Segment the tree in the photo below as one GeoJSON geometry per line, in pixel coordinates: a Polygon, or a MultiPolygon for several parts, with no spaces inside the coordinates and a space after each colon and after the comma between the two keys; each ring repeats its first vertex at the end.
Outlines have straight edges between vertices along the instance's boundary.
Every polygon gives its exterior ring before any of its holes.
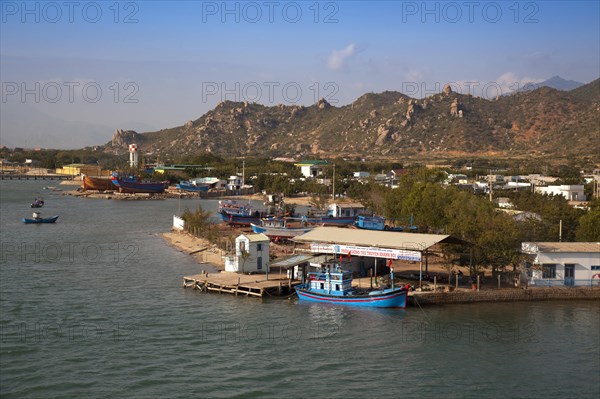
{"type": "Polygon", "coordinates": [[[577,227],[576,234],[577,241],[600,242],[600,199],[596,199],[590,204],[590,208],[587,213],[580,217],[579,222],[579,226],[577,227]]]}

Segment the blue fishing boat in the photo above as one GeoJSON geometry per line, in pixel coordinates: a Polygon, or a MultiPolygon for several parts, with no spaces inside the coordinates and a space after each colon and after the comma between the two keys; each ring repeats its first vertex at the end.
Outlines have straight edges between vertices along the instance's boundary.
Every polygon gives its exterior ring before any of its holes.
{"type": "Polygon", "coordinates": [[[163,193],[170,183],[169,181],[139,181],[136,179],[129,179],[114,177],[113,175],[112,179],[112,183],[118,188],[120,193],[163,193]]]}
{"type": "Polygon", "coordinates": [[[268,216],[266,211],[254,209],[249,205],[240,204],[232,200],[223,200],[219,202],[219,206],[217,212],[222,221],[230,225],[245,226],[250,227],[252,223],[258,225],[261,223],[261,219],[268,216]]]}
{"type": "Polygon", "coordinates": [[[397,307],[402,308],[406,307],[406,299],[408,290],[404,287],[395,287],[393,283],[393,271],[391,275],[392,284],[391,288],[368,290],[363,290],[352,286],[352,273],[348,271],[343,271],[336,265],[333,270],[323,268],[321,271],[308,273],[308,279],[307,283],[296,286],[295,289],[300,301],[314,302],[335,304],[351,306],[370,307],[397,307]]]}
{"type": "Polygon", "coordinates": [[[395,226],[388,222],[392,222],[392,219],[387,219],[383,217],[379,216],[361,216],[363,215],[357,217],[356,221],[354,223],[354,227],[361,229],[383,231],[396,231],[401,232],[407,230],[413,231],[418,228],[412,224],[412,215],[411,220],[410,226],[405,227],[403,226],[395,226]]]}
{"type": "Polygon", "coordinates": [[[258,234],[261,233],[277,241],[280,239],[289,239],[308,232],[314,229],[316,226],[308,226],[305,221],[305,219],[299,218],[269,218],[265,219],[262,219],[260,225],[253,223],[251,225],[253,232],[258,234]],[[300,220],[296,224],[293,223],[294,220],[300,220]],[[293,221],[290,225],[289,221],[293,221]]]}
{"type": "Polygon", "coordinates": [[[23,223],[28,224],[49,223],[55,223],[59,216],[57,215],[50,217],[46,218],[42,218],[40,214],[36,211],[33,215],[33,218],[24,218],[22,219],[23,223]]]}
{"type": "Polygon", "coordinates": [[[206,192],[209,190],[210,186],[211,185],[198,183],[194,181],[181,181],[180,183],[176,184],[176,188],[177,188],[183,191],[194,192],[206,192]]]}

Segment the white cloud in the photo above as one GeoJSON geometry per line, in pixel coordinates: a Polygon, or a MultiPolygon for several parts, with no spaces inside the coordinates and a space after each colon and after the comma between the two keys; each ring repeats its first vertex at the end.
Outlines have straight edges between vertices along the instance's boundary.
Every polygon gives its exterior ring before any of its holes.
{"type": "Polygon", "coordinates": [[[522,89],[528,84],[535,83],[539,83],[545,80],[544,79],[529,77],[519,77],[513,72],[506,72],[496,79],[495,83],[499,86],[503,94],[505,94],[522,89]]]}
{"type": "Polygon", "coordinates": [[[328,58],[327,63],[328,68],[334,70],[338,70],[342,68],[347,59],[351,58],[356,52],[356,46],[353,42],[345,48],[341,50],[334,50],[328,58]]]}

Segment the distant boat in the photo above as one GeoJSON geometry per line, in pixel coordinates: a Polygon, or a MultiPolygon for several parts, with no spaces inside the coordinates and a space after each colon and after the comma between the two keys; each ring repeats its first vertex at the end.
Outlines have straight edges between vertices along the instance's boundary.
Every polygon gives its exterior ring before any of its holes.
{"type": "Polygon", "coordinates": [[[127,179],[112,177],[112,182],[114,186],[118,187],[120,193],[126,193],[163,193],[170,183],[169,181],[138,181],[135,179],[127,179]]]}
{"type": "Polygon", "coordinates": [[[411,230],[415,230],[418,228],[412,225],[412,216],[411,219],[411,225],[407,227],[401,226],[396,226],[390,225],[386,223],[389,219],[379,216],[358,216],[353,226],[360,229],[384,231],[396,231],[400,232],[405,231],[405,229],[411,230]]]}
{"type": "Polygon", "coordinates": [[[48,223],[55,223],[59,216],[57,215],[50,217],[46,218],[42,218],[40,214],[38,212],[34,212],[33,217],[34,218],[24,218],[22,219],[23,223],[29,224],[48,223]]]}
{"type": "MultiPolygon", "coordinates": [[[[335,267],[333,271],[329,270],[322,270],[318,272],[308,272],[308,282],[297,286],[295,288],[300,301],[336,304],[341,305],[367,307],[397,307],[402,308],[406,307],[406,299],[408,290],[404,287],[394,287],[392,283],[392,288],[369,290],[363,290],[352,287],[352,272],[346,271],[342,271],[339,267],[335,267]]],[[[393,283],[393,271],[391,278],[393,283]]]]}
{"type": "Polygon", "coordinates": [[[197,183],[193,181],[186,181],[188,182],[181,181],[180,183],[176,184],[176,188],[182,190],[182,191],[197,192],[206,192],[210,189],[210,185],[206,184],[197,183]]]}
{"type": "Polygon", "coordinates": [[[268,218],[270,219],[262,219],[259,225],[251,223],[252,230],[256,233],[262,233],[273,239],[289,239],[308,232],[314,229],[316,226],[308,226],[290,227],[288,224],[288,219],[268,218]]]}
{"type": "Polygon", "coordinates": [[[112,183],[112,179],[108,177],[104,178],[100,177],[93,177],[85,175],[83,177],[83,181],[82,185],[85,190],[96,190],[100,191],[111,190],[115,190],[118,188],[112,183]]]}
{"type": "Polygon", "coordinates": [[[222,221],[228,224],[233,225],[250,227],[252,223],[258,225],[261,223],[261,219],[267,217],[267,211],[255,209],[248,205],[240,204],[232,200],[223,200],[219,202],[219,206],[217,212],[222,221]]]}
{"type": "Polygon", "coordinates": [[[32,204],[31,202],[31,208],[40,208],[44,206],[44,200],[40,198],[36,198],[32,204]]]}

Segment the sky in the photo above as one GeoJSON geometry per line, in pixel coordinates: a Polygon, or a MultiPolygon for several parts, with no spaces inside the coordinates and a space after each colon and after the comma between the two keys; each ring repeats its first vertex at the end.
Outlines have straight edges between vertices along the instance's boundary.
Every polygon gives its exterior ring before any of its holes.
{"type": "Polygon", "coordinates": [[[487,97],[507,93],[529,82],[540,82],[556,75],[588,84],[600,76],[600,1],[450,1],[438,2],[408,1],[197,1],[1,1],[0,42],[1,113],[0,124],[0,144],[15,147],[76,148],[107,143],[116,128],[144,132],[177,126],[198,118],[224,100],[257,102],[266,105],[291,104],[310,105],[322,98],[337,106],[349,104],[365,93],[394,90],[418,99],[438,92],[448,83],[457,91],[487,97]]]}

